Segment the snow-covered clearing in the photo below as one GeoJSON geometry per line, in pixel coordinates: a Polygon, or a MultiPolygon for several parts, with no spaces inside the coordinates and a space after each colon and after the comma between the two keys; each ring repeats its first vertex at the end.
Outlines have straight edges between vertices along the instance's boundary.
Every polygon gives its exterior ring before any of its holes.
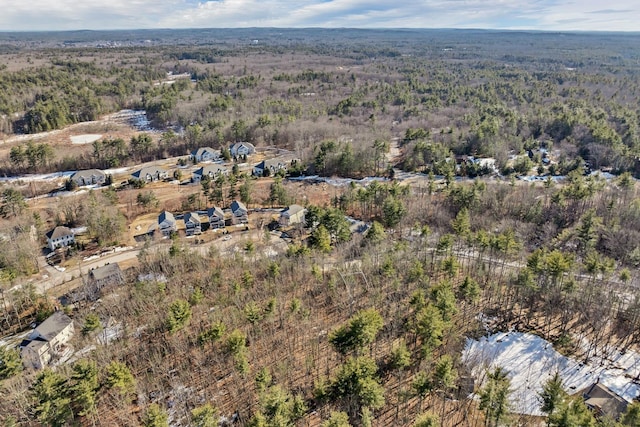
{"type": "Polygon", "coordinates": [[[359,184],[365,186],[369,184],[374,181],[383,182],[389,181],[389,178],[379,177],[367,177],[360,179],[343,178],[335,177],[327,178],[329,177],[321,177],[317,175],[311,176],[291,177],[287,178],[291,181],[300,181],[323,182],[333,186],[340,187],[346,186],[352,183],[359,184]]]}
{"type": "Polygon", "coordinates": [[[487,370],[499,366],[509,371],[512,392],[510,398],[513,411],[521,414],[544,415],[540,410],[540,402],[538,395],[544,383],[558,371],[569,394],[574,394],[590,386],[599,379],[601,383],[625,399],[630,402],[640,394],[640,385],[633,381],[640,373],[640,355],[631,351],[624,354],[616,352],[607,357],[593,356],[587,364],[568,358],[555,351],[551,343],[535,335],[517,332],[495,334],[476,341],[468,338],[462,357],[465,364],[470,367],[475,378],[481,381],[487,370]]]}
{"type": "Polygon", "coordinates": [[[10,177],[0,177],[0,182],[21,182],[19,181],[27,182],[50,181],[52,180],[68,178],[77,171],[65,171],[63,172],[56,172],[44,174],[37,174],[25,175],[10,177]]]}
{"type": "Polygon", "coordinates": [[[103,136],[99,134],[85,134],[83,135],[79,135],[70,137],[72,144],[88,144],[98,140],[103,136]]]}

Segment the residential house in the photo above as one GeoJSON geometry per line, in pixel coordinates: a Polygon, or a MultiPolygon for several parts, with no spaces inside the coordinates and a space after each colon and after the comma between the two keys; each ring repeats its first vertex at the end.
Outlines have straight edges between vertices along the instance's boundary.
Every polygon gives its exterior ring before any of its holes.
{"type": "Polygon", "coordinates": [[[168,171],[164,168],[160,166],[146,166],[132,174],[132,178],[148,182],[152,182],[161,180],[165,179],[169,177],[168,171]]]}
{"type": "Polygon", "coordinates": [[[215,150],[209,147],[202,147],[192,151],[191,155],[191,159],[196,162],[210,161],[214,161],[219,159],[221,154],[219,150],[215,150]]]}
{"type": "Polygon", "coordinates": [[[162,235],[168,236],[177,231],[176,221],[173,214],[167,211],[163,211],[158,218],[158,228],[162,235]]]}
{"type": "Polygon", "coordinates": [[[68,302],[76,302],[85,300],[96,301],[100,296],[100,291],[107,287],[120,285],[124,284],[124,277],[122,271],[117,263],[112,263],[96,268],[90,270],[87,277],[83,277],[84,286],[76,289],[65,296],[68,302]]]}
{"type": "Polygon", "coordinates": [[[89,275],[89,280],[98,290],[110,286],[115,286],[124,284],[124,278],[123,273],[118,264],[119,263],[110,263],[100,267],[90,270],[89,275]]]}
{"type": "Polygon", "coordinates": [[[232,224],[236,225],[237,224],[248,224],[248,210],[242,202],[236,200],[232,202],[231,206],[232,220],[232,224]]]}
{"type": "Polygon", "coordinates": [[[103,185],[106,180],[106,175],[103,171],[96,169],[90,169],[88,170],[78,171],[73,174],[70,178],[75,184],[79,186],[98,185],[103,185]]]}
{"type": "Polygon", "coordinates": [[[296,224],[304,223],[305,219],[306,209],[302,206],[295,204],[283,210],[280,214],[279,221],[279,225],[283,227],[290,226],[296,224]]]}
{"type": "Polygon", "coordinates": [[[598,381],[583,392],[584,404],[593,412],[596,417],[609,417],[616,420],[626,411],[628,403],[625,399],[615,393],[598,381]]]}
{"type": "Polygon", "coordinates": [[[225,219],[223,211],[218,207],[209,208],[207,213],[209,218],[210,229],[220,229],[225,227],[225,219]]]}
{"type": "Polygon", "coordinates": [[[194,235],[201,234],[202,230],[201,227],[201,223],[199,214],[195,212],[191,212],[184,215],[184,219],[186,234],[188,236],[194,235]]]}
{"type": "Polygon", "coordinates": [[[230,146],[230,153],[232,157],[247,156],[255,153],[255,148],[253,144],[246,142],[236,142],[230,146]]]}
{"type": "Polygon", "coordinates": [[[208,164],[196,170],[193,174],[191,179],[193,183],[199,183],[204,176],[209,176],[213,181],[220,175],[226,175],[230,172],[227,168],[221,165],[213,164],[208,164]]]}
{"type": "Polygon", "coordinates": [[[70,228],[63,226],[57,226],[46,234],[48,247],[53,251],[57,248],[62,247],[66,247],[75,243],[75,238],[74,234],[70,228]]]}
{"type": "Polygon", "coordinates": [[[73,320],[61,311],[56,311],[36,328],[32,332],[27,339],[20,345],[22,361],[24,366],[29,369],[41,369],[48,365],[54,357],[61,357],[70,353],[70,349],[66,345],[73,336],[74,332],[73,320]]]}
{"type": "Polygon", "coordinates": [[[268,175],[272,176],[282,170],[286,172],[292,163],[296,159],[286,158],[287,159],[279,158],[274,158],[272,159],[264,160],[253,167],[252,175],[259,177],[265,176],[265,170],[269,169],[268,175]]]}

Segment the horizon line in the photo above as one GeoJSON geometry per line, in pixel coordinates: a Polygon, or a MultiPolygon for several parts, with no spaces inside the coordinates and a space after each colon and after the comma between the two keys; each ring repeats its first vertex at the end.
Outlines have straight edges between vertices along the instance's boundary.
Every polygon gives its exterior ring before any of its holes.
{"type": "Polygon", "coordinates": [[[475,31],[497,32],[544,33],[553,34],[566,33],[589,34],[593,33],[602,34],[618,34],[623,35],[636,34],[640,34],[640,30],[575,30],[570,29],[564,30],[555,30],[516,28],[493,28],[471,27],[441,27],[437,28],[417,27],[324,27],[320,26],[296,27],[246,26],[248,27],[169,27],[147,28],[129,28],[95,29],[83,28],[58,30],[54,29],[46,30],[0,30],[0,34],[48,33],[64,33],[85,32],[98,33],[102,32],[151,31],[185,31],[208,30],[223,30],[227,31],[242,30],[347,30],[374,31],[387,31],[391,30],[398,31],[475,31]]]}

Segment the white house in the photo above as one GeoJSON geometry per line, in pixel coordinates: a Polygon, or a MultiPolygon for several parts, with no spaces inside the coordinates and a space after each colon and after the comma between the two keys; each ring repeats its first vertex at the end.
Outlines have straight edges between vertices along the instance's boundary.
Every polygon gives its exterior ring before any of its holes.
{"type": "Polygon", "coordinates": [[[248,210],[242,202],[236,200],[236,201],[232,202],[231,206],[232,218],[232,224],[248,224],[248,210]]]}
{"type": "Polygon", "coordinates": [[[74,332],[73,320],[61,311],[56,311],[48,318],[32,331],[28,338],[21,345],[21,355],[24,367],[30,369],[41,369],[48,365],[54,356],[62,356],[67,354],[70,350],[66,345],[73,336],[74,332]]]}
{"type": "Polygon", "coordinates": [[[149,182],[157,181],[168,178],[169,175],[167,170],[165,168],[158,166],[147,166],[133,173],[132,176],[133,178],[144,181],[149,182]]]}
{"type": "Polygon", "coordinates": [[[167,211],[163,211],[158,218],[158,228],[163,236],[169,236],[172,232],[176,232],[177,230],[176,222],[175,218],[173,214],[167,211]]]}
{"type": "Polygon", "coordinates": [[[69,178],[79,186],[96,185],[103,185],[106,180],[106,175],[103,171],[96,169],[88,169],[90,170],[77,171],[69,178]]]}
{"type": "Polygon", "coordinates": [[[226,175],[230,172],[227,168],[221,165],[213,164],[209,164],[200,168],[193,172],[191,181],[198,184],[204,176],[209,176],[213,180],[220,175],[226,175]]]}
{"type": "Polygon", "coordinates": [[[306,209],[302,206],[295,204],[285,209],[280,213],[279,220],[279,226],[286,227],[291,225],[303,223],[305,219],[306,209]]]}
{"type": "Polygon", "coordinates": [[[67,227],[63,226],[57,226],[46,234],[48,247],[53,251],[57,248],[72,245],[75,241],[74,233],[67,227]]]}
{"type": "Polygon", "coordinates": [[[255,153],[255,147],[253,144],[246,142],[236,142],[230,146],[230,153],[232,157],[236,157],[253,154],[255,153]]]}
{"type": "Polygon", "coordinates": [[[221,154],[219,150],[215,150],[209,147],[201,147],[197,149],[192,151],[191,155],[191,159],[196,162],[209,161],[219,160],[221,154]]]}
{"type": "Polygon", "coordinates": [[[225,227],[225,219],[223,211],[218,207],[209,208],[207,213],[209,218],[210,229],[219,229],[225,227]]]}

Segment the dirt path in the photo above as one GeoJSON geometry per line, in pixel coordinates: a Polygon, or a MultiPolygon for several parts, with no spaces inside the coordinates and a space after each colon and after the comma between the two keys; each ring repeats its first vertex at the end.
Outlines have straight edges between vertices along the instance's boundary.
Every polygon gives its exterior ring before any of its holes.
{"type": "Polygon", "coordinates": [[[397,164],[400,160],[402,153],[400,147],[400,138],[394,137],[390,143],[389,150],[386,155],[388,162],[393,165],[397,164]]]}

